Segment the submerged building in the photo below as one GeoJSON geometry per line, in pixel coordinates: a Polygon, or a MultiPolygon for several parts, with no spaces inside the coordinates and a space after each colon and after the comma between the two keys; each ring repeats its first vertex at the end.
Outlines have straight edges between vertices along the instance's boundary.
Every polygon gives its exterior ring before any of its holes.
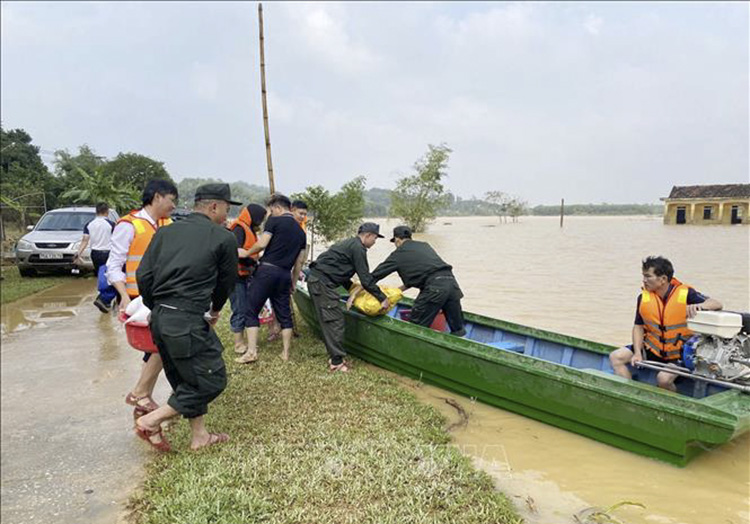
{"type": "Polygon", "coordinates": [[[719,225],[750,224],[750,184],[727,184],[719,185],[673,186],[669,196],[661,199],[664,203],[664,224],[673,225],[685,224],[702,225],[719,225]]]}

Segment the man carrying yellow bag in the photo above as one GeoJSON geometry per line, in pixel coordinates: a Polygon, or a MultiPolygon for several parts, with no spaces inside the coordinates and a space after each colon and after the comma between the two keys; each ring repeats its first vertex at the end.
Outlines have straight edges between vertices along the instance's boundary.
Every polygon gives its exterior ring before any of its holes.
{"type": "Polygon", "coordinates": [[[366,291],[360,284],[355,283],[349,291],[350,295],[346,306],[348,311],[353,306],[361,312],[369,316],[378,316],[383,315],[392,310],[403,297],[403,293],[401,289],[397,288],[380,287],[381,291],[385,294],[390,304],[388,308],[384,309],[381,302],[374,296],[366,291]]]}

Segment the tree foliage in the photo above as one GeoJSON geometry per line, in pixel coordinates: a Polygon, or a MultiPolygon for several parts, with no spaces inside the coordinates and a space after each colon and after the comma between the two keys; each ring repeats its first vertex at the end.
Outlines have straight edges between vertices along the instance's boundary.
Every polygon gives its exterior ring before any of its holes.
{"type": "Polygon", "coordinates": [[[415,175],[406,176],[398,180],[397,185],[391,196],[391,214],[402,219],[415,232],[423,231],[428,222],[432,220],[437,216],[437,212],[448,204],[448,199],[442,181],[447,175],[446,169],[449,157],[452,150],[444,144],[437,146],[429,144],[427,153],[414,163],[415,175]]]}
{"type": "Polygon", "coordinates": [[[90,174],[86,172],[81,168],[77,168],[79,181],[75,188],[70,189],[60,196],[64,199],[69,200],[73,203],[80,204],[95,205],[100,202],[105,202],[116,209],[120,215],[124,214],[139,207],[141,191],[128,184],[117,183],[113,177],[100,168],[90,174]]]}
{"type": "Polygon", "coordinates": [[[310,216],[309,227],[313,237],[321,239],[327,243],[332,243],[354,233],[362,219],[364,211],[364,190],[366,177],[359,176],[343,185],[337,193],[333,194],[321,186],[315,186],[307,187],[304,193],[292,194],[292,199],[298,199],[306,202],[310,216]]]}
{"type": "Polygon", "coordinates": [[[99,155],[89,146],[85,144],[79,147],[76,155],[64,150],[56,150],[52,173],[42,161],[39,147],[32,144],[32,137],[23,129],[5,130],[0,125],[0,190],[2,194],[2,217],[4,221],[16,222],[23,228],[28,218],[34,219],[41,215],[44,202],[48,209],[75,204],[93,204],[103,201],[123,212],[138,206],[142,190],[149,179],[171,179],[162,162],[134,153],[121,153],[111,160],[99,155]]]}
{"type": "MultiPolygon", "coordinates": [[[[268,187],[251,184],[241,181],[230,183],[231,194],[234,200],[241,202],[245,205],[252,203],[258,203],[262,205],[270,195],[268,187]]],[[[196,189],[203,184],[214,183],[223,183],[223,180],[212,178],[198,178],[192,177],[181,180],[177,185],[181,205],[185,207],[190,207],[193,202],[196,189]]],[[[238,215],[240,210],[236,207],[232,207],[230,212],[232,216],[238,215]]]]}
{"type": "Polygon", "coordinates": [[[128,153],[120,153],[113,159],[105,163],[102,167],[102,172],[112,178],[115,184],[123,186],[130,186],[134,188],[143,188],[148,181],[158,179],[173,181],[166,169],[163,162],[160,162],[140,154],[130,152],[128,153]]]}

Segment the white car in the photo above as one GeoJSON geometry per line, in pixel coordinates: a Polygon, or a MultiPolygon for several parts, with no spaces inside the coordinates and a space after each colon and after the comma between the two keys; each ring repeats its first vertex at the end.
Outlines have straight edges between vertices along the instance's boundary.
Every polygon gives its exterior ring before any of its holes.
{"type": "MultiPolygon", "coordinates": [[[[35,226],[29,226],[30,232],[25,235],[17,242],[15,251],[17,263],[21,276],[27,277],[32,276],[41,271],[69,271],[77,267],[93,270],[93,264],[90,257],[90,249],[87,247],[82,254],[79,266],[73,263],[82,239],[84,226],[96,216],[95,207],[67,207],[50,211],[44,214],[35,226]]],[[[119,218],[117,213],[111,209],[108,218],[115,223],[119,218]]]]}

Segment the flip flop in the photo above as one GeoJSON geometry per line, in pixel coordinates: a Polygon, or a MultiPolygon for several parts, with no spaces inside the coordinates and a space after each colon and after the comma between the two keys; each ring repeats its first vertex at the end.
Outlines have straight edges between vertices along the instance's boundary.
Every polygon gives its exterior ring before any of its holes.
{"type": "Polygon", "coordinates": [[[330,364],[329,369],[330,372],[340,372],[347,373],[351,371],[351,370],[345,361],[338,365],[336,365],[330,364]]]}
{"type": "Polygon", "coordinates": [[[207,444],[203,445],[198,448],[189,448],[194,452],[214,445],[224,443],[230,441],[230,435],[223,433],[209,433],[209,440],[207,444]]]}
{"type": "Polygon", "coordinates": [[[258,359],[257,353],[256,355],[249,355],[246,351],[246,353],[239,357],[234,359],[235,362],[239,364],[247,364],[256,362],[258,359]]]}
{"type": "Polygon", "coordinates": [[[157,430],[150,430],[140,427],[136,424],[134,428],[137,436],[149,443],[152,447],[161,452],[167,452],[171,451],[171,446],[164,436],[161,427],[157,430]],[[155,442],[150,438],[154,436],[160,436],[160,442],[155,442]]]}

